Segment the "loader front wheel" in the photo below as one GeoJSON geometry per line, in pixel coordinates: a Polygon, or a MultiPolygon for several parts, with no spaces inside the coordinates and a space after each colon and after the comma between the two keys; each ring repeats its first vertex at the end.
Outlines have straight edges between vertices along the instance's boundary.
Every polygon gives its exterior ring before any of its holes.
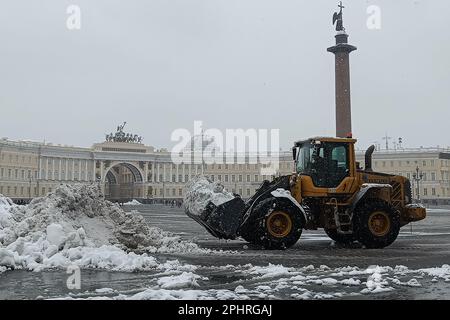
{"type": "Polygon", "coordinates": [[[387,202],[376,199],[369,199],[357,206],[354,215],[354,226],[356,230],[356,234],[359,242],[369,248],[383,248],[393,243],[396,239],[399,233],[400,227],[399,217],[395,208],[387,202]]]}
{"type": "Polygon", "coordinates": [[[300,237],[302,232],[303,222],[296,208],[293,207],[289,202],[279,199],[270,198],[264,201],[263,201],[255,208],[255,212],[258,216],[257,224],[255,232],[254,243],[262,246],[266,249],[271,250],[285,249],[294,245],[300,237]]]}

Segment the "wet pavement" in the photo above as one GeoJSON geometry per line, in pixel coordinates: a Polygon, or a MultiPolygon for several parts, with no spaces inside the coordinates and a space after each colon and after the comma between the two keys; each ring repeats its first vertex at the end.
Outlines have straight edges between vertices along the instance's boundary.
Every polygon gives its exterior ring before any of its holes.
{"type": "MultiPolygon", "coordinates": [[[[450,264],[450,209],[429,209],[427,219],[403,228],[396,242],[387,248],[378,250],[368,250],[355,245],[351,249],[337,246],[321,231],[305,231],[300,240],[294,247],[283,251],[266,251],[255,248],[240,240],[224,241],[213,238],[198,224],[184,215],[182,209],[159,205],[125,206],[126,211],[135,210],[140,212],[151,226],[156,226],[179,235],[183,239],[195,242],[204,248],[227,251],[219,255],[155,255],[160,261],[176,259],[181,262],[197,266],[195,273],[203,277],[207,277],[207,281],[199,280],[200,290],[229,290],[236,293],[238,287],[244,290],[245,297],[254,298],[271,298],[286,299],[304,297],[314,298],[373,299],[450,299],[450,275],[439,276],[430,271],[419,271],[425,268],[441,267],[446,264],[450,264]],[[365,272],[368,267],[377,265],[383,267],[380,272],[365,272]],[[367,293],[372,277],[379,287],[367,293]],[[273,265],[282,265],[281,270],[273,273],[273,265]],[[350,278],[357,283],[352,285],[344,285],[350,278]],[[255,265],[267,268],[262,271],[255,270],[255,265]],[[351,271],[341,268],[347,266],[353,267],[351,271]],[[315,270],[304,268],[313,264],[315,270]],[[377,278],[378,273],[382,275],[381,280],[377,278]],[[395,266],[406,266],[401,268],[395,266]]],[[[77,291],[67,289],[66,282],[68,275],[60,270],[41,272],[37,273],[17,270],[0,274],[0,299],[34,299],[38,297],[51,298],[73,296],[81,298],[105,294],[96,293],[95,289],[110,288],[114,291],[109,296],[120,294],[129,295],[153,286],[160,275],[155,272],[141,272],[129,273],[100,270],[82,270],[82,279],[81,290],[77,291]]]]}

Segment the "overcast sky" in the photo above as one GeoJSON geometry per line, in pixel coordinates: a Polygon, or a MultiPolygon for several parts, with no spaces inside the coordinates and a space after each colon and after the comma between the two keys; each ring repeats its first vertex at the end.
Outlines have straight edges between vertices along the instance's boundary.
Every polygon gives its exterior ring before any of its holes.
{"type": "MultiPolygon", "coordinates": [[[[146,144],[161,147],[171,147],[170,134],[177,128],[193,129],[193,120],[203,120],[205,128],[279,128],[282,148],[290,148],[294,140],[310,136],[335,134],[334,56],[325,49],[334,44],[334,29],[330,22],[336,8],[336,0],[168,0],[0,0],[0,137],[48,141],[86,147],[104,140],[104,134],[113,131],[121,121],[128,121],[126,129],[143,136],[146,144]],[[81,29],[69,31],[66,26],[67,8],[72,3],[81,8],[81,29]]],[[[351,81],[354,136],[359,139],[361,148],[381,139],[387,132],[390,137],[403,137],[405,146],[450,146],[450,27],[450,0],[380,0],[376,1],[346,0],[344,4],[344,24],[350,36],[349,41],[359,49],[351,54],[351,81]],[[381,8],[381,30],[367,29],[367,7],[373,3],[381,8]]]]}

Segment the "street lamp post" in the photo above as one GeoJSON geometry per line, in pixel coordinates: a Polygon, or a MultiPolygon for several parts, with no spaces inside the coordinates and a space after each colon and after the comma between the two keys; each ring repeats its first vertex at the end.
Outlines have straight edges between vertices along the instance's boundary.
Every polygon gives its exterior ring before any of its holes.
{"type": "Polygon", "coordinates": [[[31,201],[31,194],[32,182],[32,178],[30,170],[28,173],[29,185],[28,196],[29,194],[29,201],[31,201]]]}
{"type": "Polygon", "coordinates": [[[163,179],[162,183],[163,181],[163,203],[165,200],[165,179],[163,179]]]}
{"type": "Polygon", "coordinates": [[[417,165],[416,169],[416,173],[413,173],[413,179],[416,183],[417,189],[416,196],[417,194],[417,200],[419,203],[421,202],[420,197],[420,182],[423,178],[423,173],[421,172],[419,172],[419,168],[417,165]]]}

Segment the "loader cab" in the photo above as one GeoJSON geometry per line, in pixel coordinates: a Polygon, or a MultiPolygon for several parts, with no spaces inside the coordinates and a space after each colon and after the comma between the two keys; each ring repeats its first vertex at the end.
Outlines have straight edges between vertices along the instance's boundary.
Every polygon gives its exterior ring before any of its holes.
{"type": "Polygon", "coordinates": [[[295,162],[296,172],[302,175],[306,175],[310,177],[315,187],[324,188],[335,188],[347,177],[352,175],[354,168],[352,164],[353,156],[352,157],[354,139],[326,138],[314,138],[303,141],[297,142],[293,149],[293,154],[295,162]]]}

